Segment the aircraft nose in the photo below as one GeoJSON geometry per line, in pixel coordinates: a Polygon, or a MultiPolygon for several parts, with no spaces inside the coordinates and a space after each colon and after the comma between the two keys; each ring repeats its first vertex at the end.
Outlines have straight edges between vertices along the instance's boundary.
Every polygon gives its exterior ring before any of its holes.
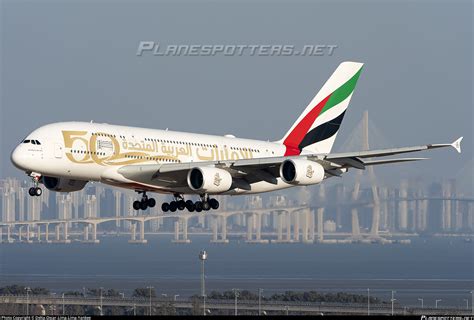
{"type": "Polygon", "coordinates": [[[17,146],[13,151],[11,154],[11,161],[17,168],[25,170],[25,164],[26,160],[24,155],[22,151],[20,146],[17,146]]]}

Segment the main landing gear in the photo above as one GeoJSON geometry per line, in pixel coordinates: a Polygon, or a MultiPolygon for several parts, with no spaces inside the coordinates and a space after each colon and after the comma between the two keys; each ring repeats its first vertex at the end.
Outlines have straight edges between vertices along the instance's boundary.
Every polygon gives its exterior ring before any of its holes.
{"type": "Polygon", "coordinates": [[[156,204],[156,202],[154,198],[148,198],[145,191],[136,191],[138,194],[142,193],[142,198],[139,202],[138,200],[133,202],[133,208],[136,210],[146,210],[148,207],[153,208],[156,204]]]}
{"type": "MultiPolygon", "coordinates": [[[[166,202],[162,204],[161,208],[163,212],[174,212],[178,210],[181,211],[186,209],[190,212],[195,212],[207,211],[213,209],[215,210],[219,208],[219,202],[215,199],[210,197],[206,194],[200,195],[201,200],[194,202],[190,200],[185,201],[181,194],[174,194],[174,200],[169,203],[166,202]]],[[[148,198],[145,191],[136,191],[137,193],[142,194],[142,198],[139,202],[138,200],[133,202],[133,208],[136,210],[146,210],[148,207],[153,208],[156,204],[155,198],[148,198]]]]}
{"type": "Polygon", "coordinates": [[[41,176],[34,175],[33,177],[32,175],[33,184],[34,182],[34,187],[29,188],[29,190],[28,192],[30,196],[41,196],[42,194],[42,189],[37,185],[39,185],[39,181],[41,177],[41,176]]]}
{"type": "Polygon", "coordinates": [[[164,213],[169,211],[174,212],[177,210],[182,210],[186,209],[190,212],[195,212],[207,211],[211,209],[219,209],[219,202],[215,199],[210,197],[206,194],[200,195],[201,201],[194,202],[190,200],[185,201],[182,195],[178,194],[174,194],[175,200],[168,203],[167,202],[163,203],[161,208],[164,213]]]}

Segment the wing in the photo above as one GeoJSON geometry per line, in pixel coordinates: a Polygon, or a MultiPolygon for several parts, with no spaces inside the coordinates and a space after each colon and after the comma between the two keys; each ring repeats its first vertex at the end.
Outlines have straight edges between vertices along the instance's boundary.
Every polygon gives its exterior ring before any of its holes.
{"type": "MultiPolygon", "coordinates": [[[[324,160],[339,164],[343,166],[352,167],[359,169],[363,169],[368,165],[374,165],[379,164],[401,162],[421,160],[426,158],[412,158],[396,159],[384,160],[364,161],[365,158],[370,158],[383,157],[400,154],[447,147],[454,147],[459,154],[461,151],[461,142],[463,138],[462,136],[452,143],[448,144],[431,144],[419,146],[374,150],[355,152],[340,153],[328,154],[324,155],[324,160]]],[[[321,155],[316,155],[316,157],[321,157],[321,155]]]]}
{"type": "Polygon", "coordinates": [[[232,176],[236,186],[246,191],[252,183],[263,181],[276,185],[281,163],[288,159],[296,158],[305,159],[319,163],[325,170],[325,178],[339,176],[350,168],[354,168],[363,170],[366,166],[424,160],[425,158],[367,159],[383,157],[446,147],[452,147],[461,152],[460,144],[462,137],[450,144],[432,144],[419,146],[365,151],[328,154],[309,154],[285,157],[273,157],[250,159],[219,161],[214,161],[137,165],[127,165],[118,169],[118,173],[128,180],[142,184],[165,189],[171,192],[184,192],[188,191],[187,176],[189,170],[196,167],[211,166],[227,170],[232,176]]]}

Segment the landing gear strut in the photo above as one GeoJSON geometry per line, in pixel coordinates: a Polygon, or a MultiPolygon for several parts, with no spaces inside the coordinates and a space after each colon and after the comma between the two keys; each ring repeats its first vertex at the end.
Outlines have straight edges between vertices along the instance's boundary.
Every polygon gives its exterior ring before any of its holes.
{"type": "Polygon", "coordinates": [[[199,202],[201,204],[202,210],[207,211],[211,209],[215,210],[219,208],[219,202],[214,198],[209,198],[209,195],[207,194],[202,194],[200,195],[201,201],[198,201],[196,204],[199,202]]]}
{"type": "Polygon", "coordinates": [[[154,198],[148,198],[147,194],[146,196],[146,191],[136,191],[138,194],[142,193],[142,198],[139,202],[138,200],[133,202],[133,208],[136,210],[146,210],[148,207],[153,208],[156,204],[156,202],[154,198]]]}
{"type": "Polygon", "coordinates": [[[37,185],[39,185],[39,181],[41,177],[42,176],[36,175],[32,175],[32,179],[34,186],[35,187],[31,187],[28,192],[30,196],[41,196],[42,194],[42,189],[37,185]]]}
{"type": "Polygon", "coordinates": [[[166,202],[162,204],[162,211],[167,212],[169,211],[174,212],[177,210],[182,210],[186,209],[190,212],[195,212],[207,211],[211,209],[219,209],[219,202],[213,198],[209,198],[208,194],[204,194],[200,195],[201,201],[197,201],[193,203],[193,201],[189,200],[185,201],[182,195],[178,194],[174,194],[175,200],[168,203],[166,202]]]}

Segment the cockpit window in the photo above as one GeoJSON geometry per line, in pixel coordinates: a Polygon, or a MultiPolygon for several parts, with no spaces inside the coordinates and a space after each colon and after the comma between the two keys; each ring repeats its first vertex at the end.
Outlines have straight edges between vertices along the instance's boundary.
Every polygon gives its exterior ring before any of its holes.
{"type": "Polygon", "coordinates": [[[36,145],[41,145],[41,143],[37,140],[25,140],[21,143],[28,143],[36,145]]]}

